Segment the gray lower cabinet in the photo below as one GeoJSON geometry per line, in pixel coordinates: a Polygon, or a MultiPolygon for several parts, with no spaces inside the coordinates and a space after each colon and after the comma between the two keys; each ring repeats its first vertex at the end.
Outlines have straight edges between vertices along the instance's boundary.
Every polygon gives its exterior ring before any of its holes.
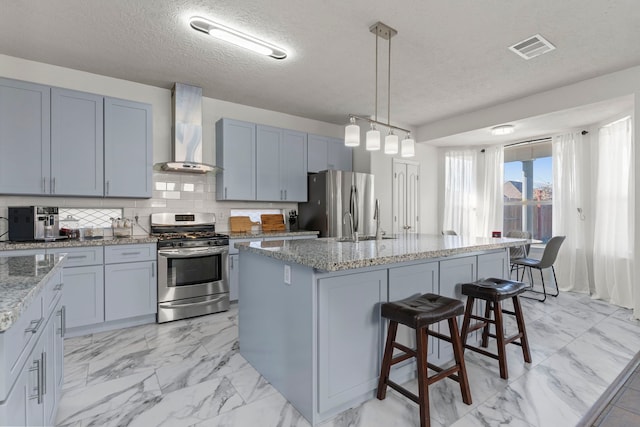
{"type": "Polygon", "coordinates": [[[104,197],[129,197],[150,198],[152,194],[153,142],[152,133],[152,107],[148,104],[111,98],[104,98],[104,138],[105,142],[104,157],[104,197]]]}
{"type": "Polygon", "coordinates": [[[5,363],[2,388],[3,392],[0,398],[0,425],[33,426],[54,425],[62,387],[64,346],[63,342],[64,328],[64,309],[62,305],[60,295],[63,274],[57,273],[49,281],[38,295],[32,299],[28,307],[10,329],[2,334],[2,343],[0,349],[3,353],[1,360],[5,363]],[[12,378],[16,379],[11,383],[12,378]]]}
{"type": "Polygon", "coordinates": [[[103,96],[57,88],[52,88],[51,93],[51,169],[50,194],[57,195],[92,196],[103,196],[104,168],[103,153],[104,149],[103,114],[103,96]]]}
{"type": "Polygon", "coordinates": [[[105,321],[112,321],[157,313],[157,301],[156,254],[155,245],[118,245],[105,247],[105,290],[104,294],[105,302],[105,321]]]}
{"type": "Polygon", "coordinates": [[[104,322],[104,270],[103,263],[104,255],[103,246],[89,246],[91,247],[62,248],[48,249],[47,253],[67,253],[64,269],[65,282],[63,296],[63,303],[66,308],[66,328],[73,328],[96,324],[104,322]]]}
{"type": "MultiPolygon", "coordinates": [[[[416,295],[421,295],[427,293],[433,293],[438,294],[438,279],[439,273],[438,262],[399,267],[389,269],[389,301],[396,301],[416,295]]],[[[410,348],[416,348],[415,339],[415,330],[414,330],[403,325],[399,325],[396,337],[396,341],[410,348]]],[[[431,358],[437,355],[437,349],[439,345],[439,341],[430,336],[428,342],[428,356],[431,358]]],[[[385,337],[388,322],[383,322],[385,326],[385,337]]]]}
{"type": "Polygon", "coordinates": [[[50,107],[50,87],[26,82],[0,78],[0,194],[32,194],[36,195],[49,194],[51,142],[50,135],[50,107]]]}
{"type": "Polygon", "coordinates": [[[377,383],[381,361],[382,336],[380,310],[380,303],[387,300],[387,270],[380,270],[318,280],[319,303],[318,322],[318,411],[324,412],[339,404],[361,395],[373,389],[377,383]]]}
{"type": "Polygon", "coordinates": [[[216,122],[216,164],[224,169],[216,175],[216,200],[256,200],[256,124],[224,118],[216,122]]]}
{"type": "Polygon", "coordinates": [[[315,173],[324,170],[342,170],[353,171],[352,158],[352,149],[344,146],[344,141],[340,139],[310,134],[308,136],[308,160],[307,165],[309,173],[315,173]]]}

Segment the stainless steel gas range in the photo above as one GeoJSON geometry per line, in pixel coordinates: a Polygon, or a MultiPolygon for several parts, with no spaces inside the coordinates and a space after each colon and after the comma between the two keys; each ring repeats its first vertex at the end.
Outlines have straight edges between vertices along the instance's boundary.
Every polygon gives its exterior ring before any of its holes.
{"type": "Polygon", "coordinates": [[[151,233],[158,238],[158,305],[157,322],[160,323],[223,311],[229,310],[228,248],[229,240],[227,235],[215,233],[215,215],[203,213],[159,213],[151,215],[151,233]]]}

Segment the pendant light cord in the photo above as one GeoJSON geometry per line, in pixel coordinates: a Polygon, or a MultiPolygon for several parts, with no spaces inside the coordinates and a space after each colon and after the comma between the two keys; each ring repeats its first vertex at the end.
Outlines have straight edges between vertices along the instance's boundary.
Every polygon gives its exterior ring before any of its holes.
{"type": "Polygon", "coordinates": [[[390,80],[391,74],[390,76],[391,68],[391,37],[389,37],[388,42],[389,49],[388,56],[388,123],[390,126],[390,101],[391,97],[390,84],[390,80]]]}
{"type": "Polygon", "coordinates": [[[376,60],[375,69],[375,120],[377,123],[378,119],[377,113],[378,109],[378,42],[379,36],[377,30],[376,33],[376,43],[375,48],[376,46],[375,62],[376,60]]]}

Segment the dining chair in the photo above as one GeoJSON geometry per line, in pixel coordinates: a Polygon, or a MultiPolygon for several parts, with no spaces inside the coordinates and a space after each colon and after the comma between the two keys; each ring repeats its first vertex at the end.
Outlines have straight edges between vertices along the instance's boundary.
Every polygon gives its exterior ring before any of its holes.
{"type": "Polygon", "coordinates": [[[447,235],[455,236],[459,235],[453,230],[443,230],[442,233],[442,235],[447,235]]]}
{"type": "MultiPolygon", "coordinates": [[[[530,287],[529,291],[542,294],[543,298],[537,300],[544,302],[547,296],[546,288],[542,270],[549,268],[553,269],[552,270],[556,288],[555,293],[548,293],[552,296],[557,297],[559,293],[559,289],[554,268],[554,264],[561,246],[566,237],[567,236],[553,236],[546,244],[542,257],[539,259],[528,258],[528,257],[512,260],[513,265],[524,267],[520,281],[524,278],[525,270],[529,270],[530,287]],[[542,291],[533,290],[533,277],[532,270],[534,268],[540,271],[542,283],[542,291]]],[[[523,297],[532,298],[524,295],[522,295],[523,297]]]]}
{"type": "MultiPolygon", "coordinates": [[[[515,268],[516,272],[516,280],[519,274],[520,267],[512,262],[517,259],[527,258],[529,251],[530,247],[529,243],[518,246],[514,246],[509,248],[511,265],[510,266],[510,276],[515,268]]],[[[505,235],[505,237],[510,238],[514,238],[525,239],[530,240],[532,237],[532,233],[528,231],[516,230],[509,230],[505,235]]]]}

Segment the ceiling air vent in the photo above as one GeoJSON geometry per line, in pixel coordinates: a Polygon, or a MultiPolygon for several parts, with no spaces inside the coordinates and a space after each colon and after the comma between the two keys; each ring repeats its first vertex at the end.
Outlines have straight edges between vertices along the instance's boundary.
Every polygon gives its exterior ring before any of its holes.
{"type": "Polygon", "coordinates": [[[556,47],[539,34],[535,35],[517,43],[508,48],[526,60],[528,60],[556,49],[556,47]]]}

